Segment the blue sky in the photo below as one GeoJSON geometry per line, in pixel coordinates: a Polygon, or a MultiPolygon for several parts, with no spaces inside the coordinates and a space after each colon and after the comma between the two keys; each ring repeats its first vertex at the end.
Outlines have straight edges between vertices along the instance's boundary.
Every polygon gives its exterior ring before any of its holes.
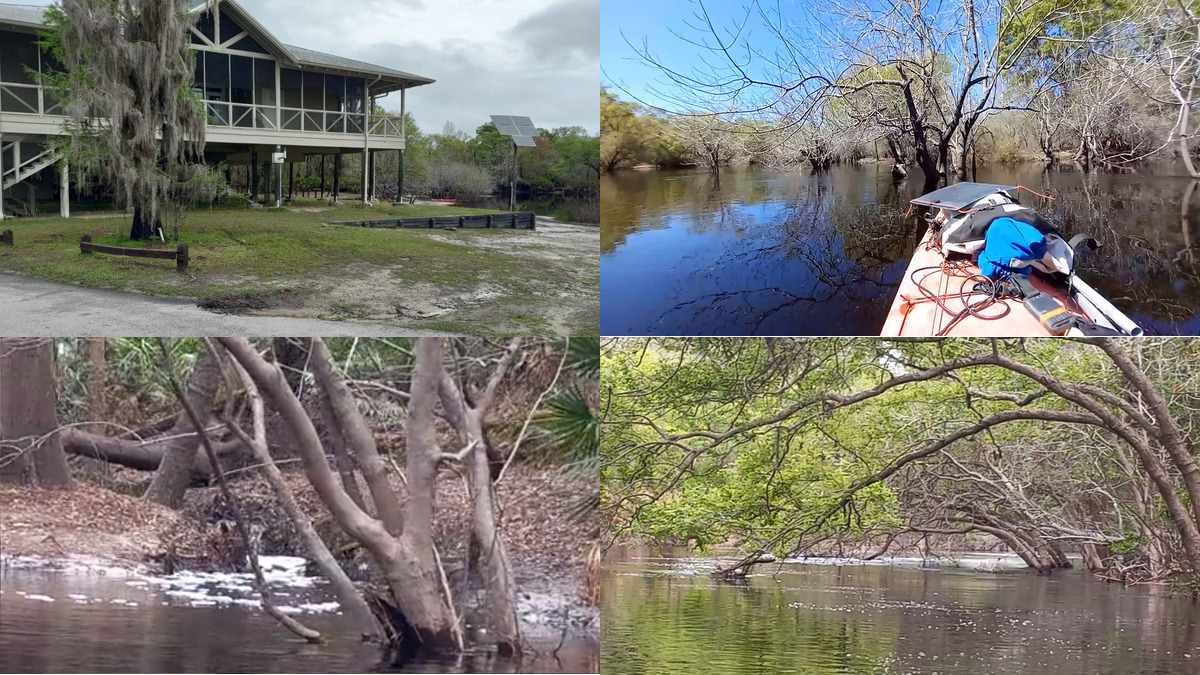
{"type": "MultiPolygon", "coordinates": [[[[662,74],[638,59],[627,40],[639,49],[646,40],[653,55],[675,70],[685,72],[701,63],[701,59],[713,56],[701,47],[687,42],[679,36],[712,44],[714,38],[701,23],[699,4],[690,0],[602,0],[600,16],[600,58],[602,83],[611,84],[621,98],[633,98],[669,109],[680,109],[680,104],[661,94],[676,89],[662,74]]],[[[704,9],[721,32],[744,22],[746,15],[746,0],[705,0],[704,9]]],[[[737,43],[773,50],[779,39],[763,28],[762,18],[754,13],[737,43]]],[[[809,23],[808,1],[779,0],[779,9],[791,24],[809,23]]],[[[763,59],[755,58],[751,65],[756,68],[767,64],[763,59]]],[[[774,11],[775,2],[768,2],[768,11],[774,11]]]]}
{"type": "MultiPolygon", "coordinates": [[[[620,85],[647,102],[670,107],[666,101],[650,91],[656,81],[661,82],[661,76],[654,69],[639,61],[626,40],[641,48],[643,39],[648,40],[651,53],[676,68],[685,68],[696,59],[702,50],[685,42],[670,31],[694,38],[697,34],[688,24],[695,24],[699,6],[688,0],[601,0],[600,56],[603,83],[620,85]]],[[[714,23],[730,25],[741,21],[745,14],[744,3],[734,0],[707,0],[705,7],[714,23]]],[[[620,98],[630,98],[628,94],[618,91],[620,98]]]]}
{"type": "MultiPolygon", "coordinates": [[[[686,40],[714,43],[714,37],[698,16],[701,7],[696,0],[602,0],[600,43],[601,77],[622,99],[638,101],[673,111],[725,108],[729,103],[691,89],[682,89],[654,67],[640,61],[633,47],[641,49],[646,40],[651,54],[671,68],[683,74],[700,71],[696,79],[713,82],[713,70],[704,66],[705,59],[725,69],[717,79],[737,80],[725,57],[686,40]]],[[[775,24],[777,12],[782,15],[790,41],[785,46],[755,8],[747,21],[747,6],[753,0],[705,0],[704,8],[721,37],[744,23],[732,53],[752,77],[762,81],[796,83],[800,74],[820,73],[835,78],[848,64],[872,56],[853,53],[849,46],[857,45],[862,25],[854,26],[829,3],[818,0],[764,0],[759,4],[775,24]],[[800,66],[788,65],[782,75],[770,71],[778,53],[797,56],[800,66]],[[760,53],[747,56],[747,46],[760,53]]],[[[948,54],[957,48],[964,22],[960,3],[933,1],[924,9],[943,43],[938,46],[948,54]]],[[[741,92],[735,104],[744,111],[757,107],[780,93],[774,88],[754,85],[741,92]]],[[[869,8],[876,17],[885,15],[893,4],[882,0],[863,0],[849,5],[869,8]]],[[[984,12],[981,29],[986,42],[994,38],[995,18],[984,12]]]]}

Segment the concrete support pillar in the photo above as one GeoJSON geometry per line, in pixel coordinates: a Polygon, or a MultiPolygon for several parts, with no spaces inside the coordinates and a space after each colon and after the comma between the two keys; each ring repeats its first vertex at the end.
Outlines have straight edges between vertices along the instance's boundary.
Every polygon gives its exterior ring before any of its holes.
{"type": "Polygon", "coordinates": [[[69,200],[69,169],[68,162],[64,159],[60,165],[60,217],[67,218],[70,216],[69,200]]]}
{"type": "Polygon", "coordinates": [[[340,150],[339,153],[335,155],[333,170],[333,184],[332,188],[333,192],[333,200],[338,202],[340,195],[340,179],[341,157],[340,150]]]}
{"type": "Polygon", "coordinates": [[[405,152],[402,148],[398,153],[397,194],[396,203],[403,203],[404,179],[404,156],[405,152]]]}
{"type": "Polygon", "coordinates": [[[325,198],[326,179],[325,174],[325,154],[320,154],[320,161],[321,165],[320,170],[320,197],[325,198]]]}
{"type": "MultiPolygon", "coordinates": [[[[3,176],[5,165],[3,147],[3,134],[0,134],[0,177],[3,176]]],[[[2,182],[0,182],[0,220],[5,219],[4,204],[4,191],[2,182]]]]}
{"type": "Polygon", "coordinates": [[[369,151],[370,175],[368,195],[370,200],[374,202],[376,193],[375,184],[377,165],[377,151],[369,151]]]}
{"type": "MultiPolygon", "coordinates": [[[[275,163],[273,158],[272,163],[275,179],[274,183],[275,195],[275,207],[279,209],[282,205],[282,164],[275,163]]],[[[276,145],[276,153],[282,152],[281,145],[276,145]]]]}
{"type": "Polygon", "coordinates": [[[257,148],[252,146],[250,154],[250,198],[251,202],[256,202],[258,197],[258,169],[257,148]]]}

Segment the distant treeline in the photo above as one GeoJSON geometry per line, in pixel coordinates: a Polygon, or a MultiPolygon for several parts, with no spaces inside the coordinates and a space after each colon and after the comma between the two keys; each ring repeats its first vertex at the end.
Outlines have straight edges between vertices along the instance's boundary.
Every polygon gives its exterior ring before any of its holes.
{"type": "MultiPolygon", "coordinates": [[[[404,170],[404,193],[438,198],[450,198],[508,193],[513,157],[513,140],[500,134],[492,121],[479,126],[472,137],[447,122],[440,133],[429,134],[422,131],[410,114],[405,114],[407,141],[404,170]]],[[[519,170],[518,193],[588,195],[598,195],[600,138],[589,134],[581,126],[539,129],[540,135],[535,138],[536,147],[521,147],[518,154],[519,170]]],[[[376,159],[376,194],[386,199],[393,199],[397,184],[397,152],[380,152],[376,159]]],[[[317,191],[321,185],[321,156],[311,156],[297,167],[292,182],[296,192],[317,191]]],[[[361,153],[343,155],[340,182],[341,189],[357,192],[361,186],[361,153]]],[[[244,167],[239,171],[235,169],[232,182],[235,188],[243,187],[248,180],[244,167]]],[[[325,160],[326,190],[331,189],[333,158],[328,156],[325,160]]],[[[377,108],[376,114],[388,115],[387,111],[377,108]]]]}
{"type": "Polygon", "coordinates": [[[837,162],[890,157],[902,176],[910,166],[934,183],[951,174],[964,177],[971,163],[1041,159],[1051,163],[1064,160],[1110,168],[1130,167],[1150,158],[1177,159],[1189,175],[1200,178],[1200,145],[1194,142],[1200,98],[1200,0],[960,0],[945,7],[886,0],[877,6],[797,6],[787,9],[787,31],[766,24],[766,39],[742,26],[688,26],[695,35],[681,36],[693,45],[723,42],[725,31],[738,36],[712,61],[705,52],[689,60],[690,76],[682,78],[647,49],[633,52],[654,75],[670,83],[661,95],[675,107],[670,113],[642,108],[602,89],[602,164],[606,170],[632,165],[759,163],[784,168],[808,164],[819,170],[837,162]],[[782,56],[814,50],[817,55],[794,61],[782,56]],[[750,54],[744,64],[731,54],[750,54]],[[765,81],[749,73],[770,72],[765,81]]]}

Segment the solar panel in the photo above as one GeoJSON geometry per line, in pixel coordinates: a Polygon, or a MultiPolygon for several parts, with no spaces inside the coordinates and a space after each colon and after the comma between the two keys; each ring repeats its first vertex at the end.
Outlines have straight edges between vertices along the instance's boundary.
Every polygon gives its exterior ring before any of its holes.
{"type": "Polygon", "coordinates": [[[513,116],[512,121],[516,126],[521,135],[526,136],[534,136],[538,135],[536,128],[529,117],[521,117],[513,116]]]}
{"type": "Polygon", "coordinates": [[[496,115],[491,115],[490,118],[502,135],[513,137],[516,144],[523,147],[536,147],[536,145],[531,138],[540,135],[531,118],[522,116],[496,115]]]}

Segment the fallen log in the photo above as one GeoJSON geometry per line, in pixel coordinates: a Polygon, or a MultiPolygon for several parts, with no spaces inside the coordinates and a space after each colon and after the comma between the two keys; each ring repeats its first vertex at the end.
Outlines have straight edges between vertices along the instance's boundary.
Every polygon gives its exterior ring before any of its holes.
{"type": "MultiPolygon", "coordinates": [[[[71,454],[89,457],[143,471],[155,471],[159,466],[165,453],[166,439],[139,441],[125,440],[91,433],[72,428],[62,434],[62,442],[65,451],[71,454]]],[[[239,440],[234,440],[229,442],[214,444],[218,456],[223,456],[243,454],[250,455],[253,451],[239,440]]],[[[192,472],[204,477],[212,475],[211,465],[204,453],[198,452],[192,472]]]]}

